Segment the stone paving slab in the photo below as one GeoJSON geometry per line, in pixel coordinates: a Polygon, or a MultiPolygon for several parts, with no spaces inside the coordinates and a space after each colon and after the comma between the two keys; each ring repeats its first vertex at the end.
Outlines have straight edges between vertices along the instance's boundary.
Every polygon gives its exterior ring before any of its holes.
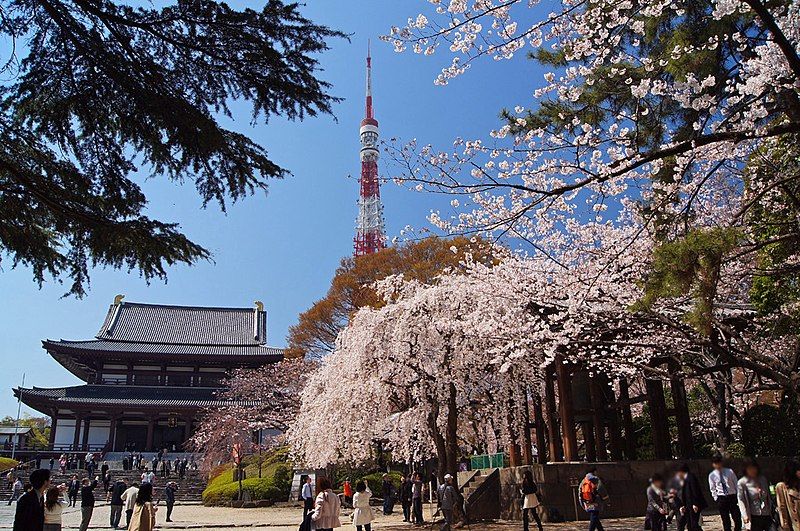
{"type": "MultiPolygon", "coordinates": [[[[165,530],[175,529],[208,530],[231,530],[262,529],[266,531],[297,531],[302,511],[300,507],[278,507],[247,509],[238,509],[215,507],[206,507],[194,504],[183,505],[177,504],[173,510],[173,523],[165,523],[165,508],[163,504],[158,507],[157,518],[157,528],[165,530]]],[[[402,516],[397,514],[388,517],[378,514],[373,526],[374,531],[411,531],[417,529],[425,531],[438,530],[439,526],[434,524],[418,527],[402,522],[402,516]]],[[[495,523],[477,523],[461,528],[469,531],[522,531],[522,522],[497,522],[495,523]]],[[[643,518],[610,520],[603,523],[606,531],[637,531],[643,529],[643,518]]],[[[90,530],[110,530],[109,521],[109,507],[103,503],[96,507],[91,521],[90,530]]],[[[586,531],[588,527],[587,521],[558,524],[544,524],[545,531],[586,531]]],[[[0,505],[0,530],[11,529],[13,523],[14,505],[8,507],[4,500],[0,505]]],[[[64,530],[78,529],[81,514],[79,508],[67,508],[64,515],[64,530]]],[[[704,531],[722,531],[718,516],[710,516],[705,519],[704,531]]],[[[348,511],[342,518],[343,527],[339,529],[350,531],[355,529],[350,522],[348,511]]],[[[425,515],[432,515],[432,507],[426,507],[425,515]]],[[[673,523],[670,530],[676,529],[673,523]]]]}

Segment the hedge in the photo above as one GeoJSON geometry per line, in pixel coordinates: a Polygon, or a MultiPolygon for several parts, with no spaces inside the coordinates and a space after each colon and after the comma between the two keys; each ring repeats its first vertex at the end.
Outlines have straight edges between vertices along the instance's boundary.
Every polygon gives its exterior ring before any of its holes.
{"type": "MultiPolygon", "coordinates": [[[[242,489],[247,492],[252,500],[286,501],[289,497],[292,478],[292,469],[286,461],[286,451],[277,451],[264,457],[262,463],[262,478],[257,477],[258,471],[257,456],[253,456],[245,460],[244,467],[246,478],[242,482],[242,489]]],[[[212,477],[202,495],[204,505],[225,505],[237,499],[239,490],[238,481],[234,481],[234,468],[232,464],[225,467],[219,467],[215,470],[219,472],[212,477]]]]}
{"type": "MultiPolygon", "coordinates": [[[[377,472],[359,479],[364,479],[367,483],[370,489],[376,496],[380,496],[382,492],[383,477],[385,473],[381,472],[377,472]]],[[[402,476],[402,474],[398,472],[389,472],[388,475],[395,487],[399,490],[402,476]]],[[[354,489],[358,478],[352,481],[354,489]]]]}

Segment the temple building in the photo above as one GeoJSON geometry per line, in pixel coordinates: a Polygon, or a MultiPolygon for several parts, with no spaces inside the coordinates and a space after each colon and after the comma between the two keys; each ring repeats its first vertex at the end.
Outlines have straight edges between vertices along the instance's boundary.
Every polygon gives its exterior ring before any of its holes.
{"type": "Polygon", "coordinates": [[[43,348],[64,367],[87,384],[78,386],[55,388],[18,388],[13,391],[24,404],[52,418],[50,444],[54,451],[122,451],[126,450],[149,451],[164,448],[180,450],[193,433],[194,424],[205,409],[220,403],[217,393],[224,385],[225,379],[233,369],[257,367],[283,360],[283,350],[266,345],[266,314],[260,301],[251,308],[222,308],[161,305],[123,302],[123,296],[117,296],[96,336],[92,339],[77,341],[43,340],[43,348]]]}

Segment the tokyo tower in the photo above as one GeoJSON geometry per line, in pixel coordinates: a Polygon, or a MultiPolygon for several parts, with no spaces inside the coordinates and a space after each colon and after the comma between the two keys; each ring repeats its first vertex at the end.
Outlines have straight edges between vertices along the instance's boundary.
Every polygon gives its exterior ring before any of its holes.
{"type": "Polygon", "coordinates": [[[380,198],[380,191],[377,162],[379,155],[377,144],[379,136],[378,121],[374,118],[372,101],[371,78],[371,56],[368,47],[368,52],[366,60],[366,99],[365,118],[361,121],[360,132],[360,138],[361,148],[360,152],[361,166],[359,208],[359,212],[356,225],[356,235],[354,239],[354,253],[356,257],[373,253],[384,248],[386,244],[384,230],[383,208],[380,198]]]}

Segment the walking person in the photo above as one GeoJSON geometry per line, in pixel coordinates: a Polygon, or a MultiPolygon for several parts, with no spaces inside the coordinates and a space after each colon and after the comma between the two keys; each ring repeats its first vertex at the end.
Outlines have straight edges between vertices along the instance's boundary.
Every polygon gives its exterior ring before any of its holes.
{"type": "Polygon", "coordinates": [[[147,483],[153,484],[155,480],[155,475],[154,471],[151,471],[147,468],[144,469],[146,470],[142,473],[141,478],[141,482],[142,484],[147,483]]]}
{"type": "Polygon", "coordinates": [[[371,523],[373,519],[373,511],[370,505],[370,500],[372,493],[365,481],[362,480],[357,482],[352,500],[353,510],[353,523],[357,531],[371,531],[371,523]]]}
{"type": "Polygon", "coordinates": [[[521,488],[522,502],[523,530],[529,531],[529,520],[531,515],[537,525],[539,531],[543,531],[543,527],[538,512],[538,508],[541,504],[538,492],[538,487],[530,470],[526,470],[523,476],[523,480],[521,488]]]}
{"type": "Polygon", "coordinates": [[[650,525],[649,528],[653,531],[667,531],[667,494],[664,488],[664,480],[662,476],[656,473],[651,477],[650,484],[647,490],[647,500],[648,502],[646,514],[646,518],[650,525]]]}
{"type": "Polygon", "coordinates": [[[597,473],[596,467],[591,467],[579,485],[579,493],[582,506],[589,516],[589,531],[604,531],[601,519],[601,514],[604,502],[608,501],[608,496],[597,473]]]}
{"type": "Polygon", "coordinates": [[[126,523],[125,527],[126,529],[130,528],[131,520],[139,490],[139,485],[134,481],[123,493],[121,497],[123,502],[123,506],[126,516],[126,523]]]}
{"type": "Polygon", "coordinates": [[[303,509],[303,521],[305,521],[307,514],[314,509],[314,496],[312,484],[312,480],[311,476],[307,476],[301,492],[301,496],[304,504],[303,509]]]}
{"type": "Polygon", "coordinates": [[[389,515],[393,514],[395,490],[396,490],[388,474],[384,474],[382,478],[382,495],[384,500],[383,503],[383,515],[389,515]]]}
{"type": "Polygon", "coordinates": [[[800,462],[793,460],[789,460],[785,465],[783,477],[783,481],[776,485],[776,489],[777,511],[780,519],[781,531],[800,531],[800,462]]]}
{"type": "Polygon", "coordinates": [[[157,508],[153,504],[153,485],[150,483],[145,483],[139,488],[135,502],[128,531],[151,531],[155,528],[157,508]]]}
{"type": "Polygon", "coordinates": [[[49,460],[49,470],[51,470],[52,471],[54,467],[55,461],[54,457],[51,457],[49,460]]]}
{"type": "Polygon", "coordinates": [[[683,487],[683,481],[681,478],[680,473],[676,472],[670,482],[669,489],[670,514],[667,518],[668,525],[673,517],[676,519],[677,531],[686,531],[686,526],[687,516],[681,513],[680,509],[682,505],[681,495],[683,487]]]}
{"type": "Polygon", "coordinates": [[[50,471],[45,469],[37,469],[32,472],[29,478],[31,489],[23,494],[19,499],[16,506],[13,527],[13,531],[42,531],[44,527],[44,494],[50,486],[50,471]]]}
{"type": "Polygon", "coordinates": [[[44,502],[44,520],[43,531],[61,531],[62,527],[62,514],[65,507],[68,507],[69,503],[65,496],[66,484],[59,486],[52,486],[47,489],[44,502]]]}
{"type": "Polygon", "coordinates": [[[703,531],[700,524],[702,511],[707,507],[707,503],[703,495],[699,480],[696,475],[691,472],[688,464],[684,463],[679,469],[678,473],[680,478],[683,483],[680,499],[682,504],[680,508],[680,513],[686,516],[686,527],[688,531],[703,531]]]}
{"type": "Polygon", "coordinates": [[[165,488],[166,512],[166,522],[172,522],[171,516],[175,502],[175,494],[177,490],[178,486],[175,482],[169,482],[165,488]]]}
{"type": "Polygon", "coordinates": [[[410,477],[404,476],[401,479],[400,494],[400,498],[403,514],[403,522],[411,522],[411,512],[413,500],[412,493],[412,482],[410,477]]]}
{"type": "Polygon", "coordinates": [[[344,503],[346,507],[348,505],[352,507],[354,494],[352,486],[349,478],[346,478],[343,484],[343,489],[344,503]]]}
{"type": "Polygon", "coordinates": [[[106,461],[103,461],[101,468],[101,472],[100,476],[102,479],[104,483],[104,490],[107,491],[109,486],[110,485],[105,485],[106,477],[109,471],[109,466],[106,461]]]}
{"type": "Polygon", "coordinates": [[[451,531],[454,520],[454,513],[458,500],[458,494],[454,486],[454,478],[450,473],[444,475],[444,481],[439,487],[437,491],[438,506],[442,513],[444,520],[440,527],[440,531],[451,531]]]}
{"type": "Polygon", "coordinates": [[[315,503],[315,507],[311,517],[316,531],[331,531],[335,528],[341,527],[340,517],[341,505],[338,497],[332,490],[332,485],[329,479],[325,477],[318,478],[317,493],[315,503]]]}
{"type": "Polygon", "coordinates": [[[731,531],[731,519],[733,522],[733,527],[734,531],[742,531],[742,520],[737,498],[737,478],[734,472],[729,468],[725,467],[723,458],[719,453],[712,458],[712,465],[713,469],[710,473],[708,478],[710,491],[713,499],[717,502],[724,531],[731,531]]]}
{"type": "Polygon", "coordinates": [[[97,475],[93,481],[91,481],[87,478],[83,478],[80,490],[81,498],[81,516],[80,531],[85,531],[88,529],[94,509],[95,501],[94,490],[97,486],[99,479],[97,475]]]}
{"type": "Polygon", "coordinates": [[[769,482],[761,474],[759,465],[755,460],[747,459],[744,465],[744,474],[737,484],[737,493],[739,508],[744,524],[750,524],[750,531],[770,531],[772,524],[773,505],[770,493],[769,482]]]}
{"type": "Polygon", "coordinates": [[[77,497],[80,490],[80,482],[77,475],[73,475],[69,483],[67,492],[69,501],[69,507],[76,507],[77,497]]]}
{"type": "Polygon", "coordinates": [[[425,523],[423,513],[423,500],[424,482],[422,481],[422,477],[420,473],[415,473],[412,485],[412,495],[413,517],[414,523],[417,525],[422,525],[425,523]]]}
{"type": "Polygon", "coordinates": [[[23,493],[23,484],[20,478],[16,477],[12,477],[11,486],[11,493],[7,505],[11,506],[12,502],[17,502],[23,493]]]}
{"type": "Polygon", "coordinates": [[[111,487],[110,496],[110,526],[115,529],[119,528],[124,502],[122,498],[123,493],[127,490],[127,485],[125,481],[119,478],[111,487]]]}

